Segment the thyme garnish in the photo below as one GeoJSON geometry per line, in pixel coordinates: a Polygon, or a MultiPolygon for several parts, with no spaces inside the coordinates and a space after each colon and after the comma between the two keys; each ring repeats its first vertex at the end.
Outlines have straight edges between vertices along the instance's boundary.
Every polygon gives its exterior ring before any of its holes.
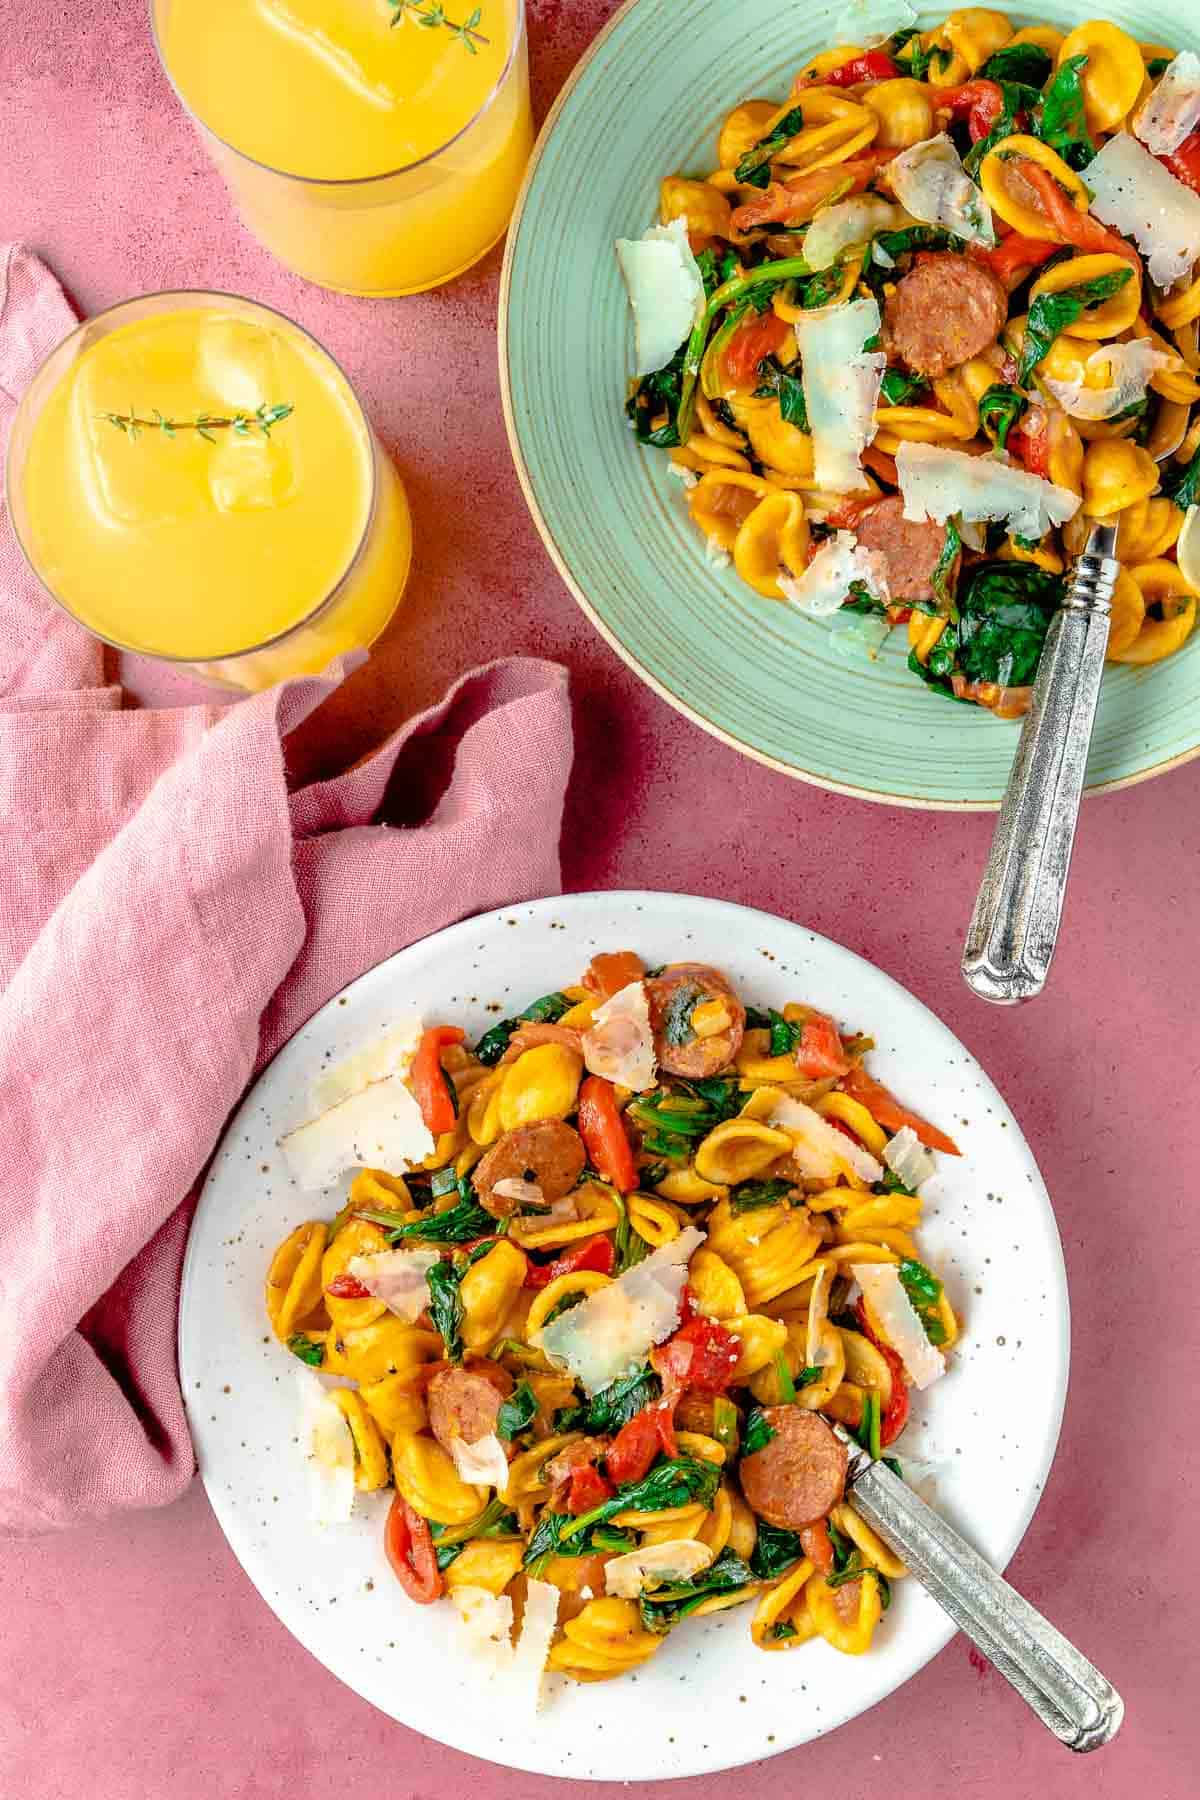
{"type": "Polygon", "coordinates": [[[216,443],[215,431],[229,430],[239,437],[250,437],[256,430],[269,439],[272,427],[289,417],[294,410],[293,403],[269,405],[263,403],[251,414],[240,412],[227,416],[200,414],[194,419],[171,419],[155,408],[153,417],[140,416],[132,405],[126,414],[107,412],[98,416],[134,440],[144,431],[155,431],[168,438],[173,438],[181,431],[195,431],[208,442],[216,443]]]}
{"type": "Polygon", "coordinates": [[[427,29],[445,28],[461,41],[470,54],[477,55],[477,45],[490,43],[477,29],[483,15],[478,5],[461,25],[448,18],[441,0],[387,0],[395,12],[390,24],[393,29],[411,14],[417,25],[427,29]]]}

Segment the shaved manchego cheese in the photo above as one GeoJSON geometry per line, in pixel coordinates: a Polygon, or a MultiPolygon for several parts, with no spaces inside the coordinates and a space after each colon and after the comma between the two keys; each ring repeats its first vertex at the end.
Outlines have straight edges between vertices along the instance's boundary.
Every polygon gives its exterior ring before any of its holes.
{"type": "Polygon", "coordinates": [[[880,351],[867,351],[864,346],[880,334],[881,318],[877,301],[869,296],[808,312],[794,326],[802,363],[802,382],[813,443],[815,486],[839,494],[866,487],[860,461],[861,453],[875,434],[875,409],[887,357],[880,351]]]}
{"type": "Polygon", "coordinates": [[[639,980],[629,984],[595,1010],[591,1026],[583,1035],[582,1046],[585,1064],[589,1072],[636,1092],[641,1092],[653,1087],[656,1080],[656,1057],[645,984],[639,980]]]}
{"type": "Polygon", "coordinates": [[[1135,118],[1134,133],[1155,156],[1165,156],[1175,152],[1200,124],[1200,57],[1194,51],[1184,51],[1177,55],[1164,72],[1135,118]]]}
{"type": "Polygon", "coordinates": [[[388,1310],[409,1323],[415,1323],[430,1301],[427,1278],[430,1269],[440,1260],[440,1252],[431,1249],[393,1250],[353,1257],[347,1266],[347,1273],[362,1284],[373,1297],[383,1301],[388,1310]]]}
{"type": "Polygon", "coordinates": [[[831,1265],[823,1262],[818,1269],[810,1293],[807,1318],[805,1364],[809,1367],[825,1367],[835,1360],[835,1352],[825,1329],[828,1313],[831,1279],[831,1265]]]}
{"type": "Polygon", "coordinates": [[[832,267],[840,254],[851,246],[868,242],[879,232],[896,229],[906,221],[903,209],[876,196],[863,194],[827,207],[819,212],[804,237],[803,254],[810,268],[819,272],[832,267]]]}
{"type": "Polygon", "coordinates": [[[664,1583],[690,1579],[708,1567],[714,1559],[713,1550],[696,1539],[682,1539],[644,1545],[635,1550],[609,1559],[605,1567],[605,1591],[612,1596],[635,1599],[645,1590],[664,1583]]]}
{"type": "Polygon", "coordinates": [[[334,1401],[331,1392],[312,1371],[297,1368],[295,1372],[300,1415],[299,1443],[307,1459],[310,1490],[310,1514],[314,1522],[323,1525],[346,1523],[351,1519],[355,1492],[355,1455],[353,1438],[347,1418],[334,1401]]]}
{"type": "Polygon", "coordinates": [[[705,299],[703,279],[689,243],[686,220],[680,216],[665,226],[655,226],[639,240],[617,239],[616,252],[633,311],[637,376],[658,372],[669,363],[704,311],[705,299]]]}
{"type": "Polygon", "coordinates": [[[402,1075],[394,1075],[375,1081],[278,1140],[291,1175],[304,1190],[330,1187],[344,1170],[354,1167],[380,1168],[400,1174],[426,1160],[434,1151],[434,1140],[402,1075]]]}
{"type": "Polygon", "coordinates": [[[990,205],[966,171],[949,135],[943,133],[907,148],[888,165],[887,175],[894,194],[909,214],[922,223],[943,228],[967,242],[975,241],[990,248],[996,241],[990,205]]]}
{"type": "Polygon", "coordinates": [[[1042,374],[1043,384],[1069,415],[1086,420],[1101,420],[1113,418],[1144,398],[1149,381],[1157,370],[1179,364],[1179,358],[1155,348],[1148,339],[1139,338],[1124,342],[1111,342],[1099,346],[1086,357],[1085,369],[1107,370],[1108,383],[1100,387],[1089,387],[1084,379],[1064,381],[1042,374]]]}
{"type": "Polygon", "coordinates": [[[461,1438],[452,1438],[450,1453],[460,1479],[468,1485],[491,1487],[501,1490],[508,1484],[509,1464],[504,1448],[496,1434],[492,1433],[470,1444],[461,1438]]]}
{"type": "Polygon", "coordinates": [[[792,1140],[792,1156],[804,1176],[823,1180],[835,1178],[843,1166],[848,1166],[862,1180],[873,1183],[882,1179],[883,1167],[858,1141],[839,1130],[804,1102],[795,1097],[781,1093],[765,1122],[785,1132],[792,1140]]]}
{"type": "Polygon", "coordinates": [[[996,456],[976,457],[937,445],[905,441],[897,449],[896,464],[906,519],[917,521],[932,519],[943,524],[951,515],[961,514],[965,520],[1007,519],[1011,533],[1040,539],[1051,526],[1060,526],[1075,515],[1081,503],[1079,496],[996,456]]]}
{"type": "Polygon", "coordinates": [[[1200,196],[1184,185],[1135,138],[1124,132],[1111,136],[1087,168],[1086,179],[1093,196],[1090,210],[1096,218],[1133,240],[1145,258],[1151,279],[1161,288],[1168,288],[1185,275],[1200,256],[1200,196]]]}
{"type": "Polygon", "coordinates": [[[414,1014],[407,1017],[372,1043],[327,1070],[313,1085],[312,1098],[314,1109],[318,1113],[336,1105],[374,1083],[394,1075],[407,1075],[420,1042],[423,1026],[421,1016],[414,1014]]]}
{"type": "Polygon", "coordinates": [[[680,1299],[690,1257],[704,1240],[705,1233],[690,1225],[641,1263],[543,1327],[539,1347],[554,1362],[569,1369],[591,1396],[645,1362],[650,1349],[670,1336],[678,1328],[680,1299]]]}
{"type": "Polygon", "coordinates": [[[941,1352],[929,1341],[920,1318],[901,1282],[897,1264],[854,1264],[849,1271],[857,1281],[874,1319],[890,1346],[899,1355],[912,1382],[919,1389],[924,1389],[945,1372],[945,1360],[941,1352]]]}
{"type": "Polygon", "coordinates": [[[798,578],[779,576],[779,586],[787,600],[811,616],[826,616],[837,612],[849,595],[852,584],[861,581],[875,598],[886,603],[890,598],[886,559],[879,553],[859,544],[851,531],[839,531],[819,548],[803,575],[798,578]]]}

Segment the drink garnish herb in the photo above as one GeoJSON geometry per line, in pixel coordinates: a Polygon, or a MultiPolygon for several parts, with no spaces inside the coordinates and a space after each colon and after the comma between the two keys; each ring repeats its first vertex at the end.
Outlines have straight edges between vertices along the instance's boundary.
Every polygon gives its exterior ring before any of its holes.
{"type": "Polygon", "coordinates": [[[294,410],[293,403],[264,404],[251,413],[238,412],[228,417],[201,413],[193,419],[177,419],[166,417],[157,409],[153,409],[153,417],[140,416],[133,405],[127,414],[105,412],[98,416],[132,439],[138,438],[143,431],[152,431],[172,439],[180,432],[195,431],[207,441],[216,443],[215,432],[229,430],[237,437],[248,437],[259,431],[269,439],[273,426],[288,418],[294,410]]]}
{"type": "Polygon", "coordinates": [[[491,41],[477,30],[482,18],[481,8],[476,7],[462,23],[456,23],[448,17],[440,0],[388,0],[395,13],[389,24],[394,28],[410,15],[418,26],[427,29],[446,28],[463,44],[470,54],[475,55],[479,44],[487,44],[491,41]]]}

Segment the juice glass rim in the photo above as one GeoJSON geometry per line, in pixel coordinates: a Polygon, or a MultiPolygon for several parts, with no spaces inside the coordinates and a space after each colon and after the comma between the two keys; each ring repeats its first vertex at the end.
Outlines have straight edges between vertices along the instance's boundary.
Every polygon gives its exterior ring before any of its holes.
{"type": "MultiPolygon", "coordinates": [[[[378,452],[372,427],[353,383],[334,354],[300,323],[268,303],[224,290],[204,289],[167,289],[127,297],[82,320],[41,358],[20,399],[10,427],[5,463],[5,502],[18,547],[26,564],[52,603],[92,636],[118,651],[180,666],[213,665],[242,658],[280,645],[301,629],[313,624],[338,598],[366,549],[376,517],[379,485],[376,458],[378,452]],[[271,637],[216,654],[193,653],[177,654],[154,650],[110,636],[87,623],[71,605],[55,591],[39,567],[21,529],[19,508],[14,505],[17,461],[12,452],[18,424],[36,384],[50,362],[87,331],[130,307],[158,301],[227,302],[270,315],[304,338],[326,359],[344,382],[369,458],[370,497],[362,529],[346,564],[333,586],[310,610],[271,637]]],[[[186,309],[200,311],[199,304],[186,309]]]]}
{"type": "Polygon", "coordinates": [[[153,39],[160,67],[186,116],[225,149],[243,161],[283,180],[314,187],[347,189],[363,187],[415,171],[437,160],[479,122],[492,107],[508,79],[526,34],[526,0],[516,0],[517,25],[506,61],[494,84],[478,108],[465,123],[439,146],[410,162],[372,174],[350,177],[305,175],[278,167],[253,156],[220,134],[189,103],[172,73],[157,29],[156,0],[147,0],[153,39]]]}

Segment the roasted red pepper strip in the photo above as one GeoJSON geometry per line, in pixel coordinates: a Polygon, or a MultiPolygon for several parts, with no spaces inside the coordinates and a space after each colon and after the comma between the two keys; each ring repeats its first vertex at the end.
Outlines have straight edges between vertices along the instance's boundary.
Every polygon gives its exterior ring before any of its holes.
{"type": "Polygon", "coordinates": [[[390,1507],[385,1530],[385,1550],[391,1567],[410,1598],[420,1604],[430,1604],[441,1596],[445,1585],[437,1567],[436,1556],[428,1522],[415,1511],[398,1491],[390,1507]]]}
{"type": "Polygon", "coordinates": [[[792,327],[772,311],[758,317],[754,317],[743,322],[733,334],[723,353],[724,374],[732,386],[740,388],[753,387],[757,384],[759,362],[780,349],[792,333],[792,327]]]}
{"type": "Polygon", "coordinates": [[[1159,159],[1178,180],[1195,192],[1200,193],[1200,130],[1193,133],[1173,152],[1159,159]]]}
{"type": "Polygon", "coordinates": [[[821,1519],[801,1530],[800,1537],[805,1556],[810,1560],[818,1574],[827,1575],[832,1572],[834,1564],[833,1547],[825,1519],[821,1519]]]}
{"type": "Polygon", "coordinates": [[[593,957],[583,980],[583,986],[603,1001],[610,998],[627,986],[643,978],[645,971],[641,958],[634,951],[625,950],[609,953],[600,953],[593,957]]]}
{"type": "Polygon", "coordinates": [[[370,1290],[356,1277],[344,1271],[326,1285],[325,1291],[328,1296],[339,1299],[354,1300],[370,1297],[370,1290]]]}
{"type": "Polygon", "coordinates": [[[1046,478],[1049,473],[1048,415],[1041,409],[1030,409],[1023,420],[1021,426],[1009,433],[1007,445],[1010,452],[1028,472],[1046,478]]]}
{"type": "Polygon", "coordinates": [[[595,1271],[611,1276],[615,1263],[615,1253],[611,1239],[600,1233],[573,1246],[561,1256],[546,1264],[529,1263],[524,1284],[526,1288],[542,1289],[559,1276],[584,1271],[595,1271]]]}
{"type": "Polygon", "coordinates": [[[1047,220],[1066,242],[1087,253],[1111,253],[1122,257],[1140,269],[1140,261],[1136,251],[1117,234],[1105,228],[1088,211],[1080,211],[1049,170],[1025,157],[1017,157],[1015,166],[1021,176],[1034,189],[1047,220]]]}
{"type": "Polygon", "coordinates": [[[984,262],[999,279],[1007,283],[1018,271],[1039,267],[1061,248],[1052,241],[1033,238],[1013,231],[992,249],[972,247],[972,253],[979,261],[984,262]]]}
{"type": "Polygon", "coordinates": [[[425,1029],[412,1065],[411,1082],[424,1122],[431,1133],[436,1137],[453,1131],[457,1116],[448,1078],[441,1066],[440,1053],[443,1047],[463,1042],[466,1033],[459,1027],[436,1026],[425,1029]]]}
{"type": "Polygon", "coordinates": [[[687,1388],[710,1394],[721,1393],[728,1387],[741,1352],[740,1340],[720,1324],[702,1315],[697,1315],[679,1329],[671,1338],[651,1352],[650,1361],[664,1381],[664,1396],[674,1403],[687,1388]]]}
{"type": "Polygon", "coordinates": [[[594,1466],[589,1465],[572,1469],[566,1502],[566,1510],[576,1517],[590,1511],[611,1496],[614,1490],[594,1466]]]}
{"type": "Polygon", "coordinates": [[[632,1192],[637,1186],[637,1170],[632,1149],[616,1099],[613,1084],[600,1077],[589,1075],[580,1088],[578,1108],[578,1129],[583,1139],[592,1166],[622,1194],[632,1192]]]}
{"type": "Polygon", "coordinates": [[[880,1446],[884,1449],[897,1439],[907,1423],[909,1412],[909,1394],[902,1361],[896,1352],[881,1342],[869,1324],[864,1303],[860,1298],[856,1306],[860,1328],[888,1363],[891,1376],[891,1393],[889,1401],[881,1416],[880,1427],[880,1446]]]}
{"type": "Polygon", "coordinates": [[[972,142],[979,142],[989,134],[1004,109],[1003,92],[997,83],[987,79],[978,78],[954,88],[933,90],[931,97],[934,106],[949,109],[955,118],[966,118],[972,142]]]}
{"type": "Polygon", "coordinates": [[[897,64],[882,51],[868,50],[820,78],[820,85],[839,87],[848,87],[862,83],[894,79],[901,73],[897,64]]]}
{"type": "Polygon", "coordinates": [[[911,1127],[920,1141],[928,1147],[954,1155],[961,1154],[954,1141],[933,1125],[901,1104],[889,1089],[869,1075],[859,1065],[849,1071],[841,1083],[842,1090],[865,1106],[880,1126],[895,1133],[906,1125],[911,1127]]]}
{"type": "Polygon", "coordinates": [[[850,1067],[839,1033],[832,1019],[824,1015],[815,1014],[805,1021],[801,1036],[795,1047],[794,1058],[799,1075],[815,1081],[843,1075],[850,1067]]]}
{"type": "Polygon", "coordinates": [[[618,1486],[643,1479],[660,1451],[672,1458],[677,1456],[678,1448],[675,1438],[671,1404],[664,1399],[640,1410],[620,1431],[604,1457],[609,1479],[618,1486]]]}

